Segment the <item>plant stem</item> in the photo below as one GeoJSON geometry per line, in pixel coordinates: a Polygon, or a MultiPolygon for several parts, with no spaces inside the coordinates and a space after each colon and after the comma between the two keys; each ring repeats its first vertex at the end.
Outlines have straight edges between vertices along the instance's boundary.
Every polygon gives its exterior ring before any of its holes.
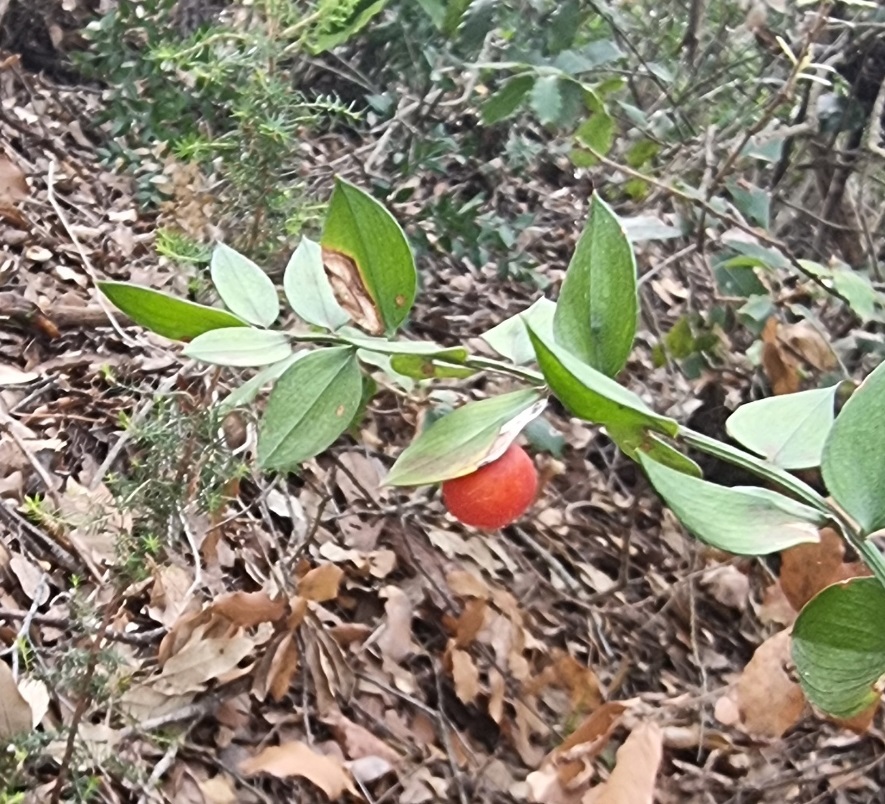
{"type": "MultiPolygon", "coordinates": [[[[541,386],[545,384],[544,376],[537,371],[510,364],[504,361],[469,354],[463,361],[454,360],[441,354],[441,359],[445,362],[477,369],[496,372],[515,377],[535,386],[541,386]]],[[[372,351],[370,342],[362,343],[355,342],[344,336],[326,332],[320,333],[296,333],[288,332],[287,335],[291,341],[299,343],[314,343],[333,346],[350,346],[354,348],[363,348],[372,351]]],[[[394,355],[398,352],[383,350],[383,354],[394,355]]],[[[423,355],[428,359],[433,359],[433,354],[423,355]]],[[[440,353],[445,352],[445,347],[440,347],[440,353]]],[[[413,354],[404,350],[401,354],[413,354]]],[[[391,340],[390,345],[397,343],[391,340]]]]}
{"type": "Polygon", "coordinates": [[[509,364],[503,361],[473,355],[469,355],[463,362],[465,366],[482,370],[487,370],[510,375],[516,377],[536,386],[541,386],[545,384],[544,376],[538,372],[532,370],[509,364]]]}
{"type": "Polygon", "coordinates": [[[792,494],[829,518],[838,526],[844,537],[861,557],[881,584],[885,587],[885,558],[875,544],[865,539],[859,528],[841,511],[818,494],[813,488],[784,470],[750,454],[685,427],[680,427],[678,437],[686,444],[714,457],[742,468],[792,494]]]}
{"type": "Polygon", "coordinates": [[[744,451],[692,430],[681,425],[677,437],[683,440],[685,444],[733,465],[740,467],[763,479],[773,483],[790,492],[808,505],[825,514],[832,515],[832,510],[823,498],[810,486],[782,469],[744,451]]]}

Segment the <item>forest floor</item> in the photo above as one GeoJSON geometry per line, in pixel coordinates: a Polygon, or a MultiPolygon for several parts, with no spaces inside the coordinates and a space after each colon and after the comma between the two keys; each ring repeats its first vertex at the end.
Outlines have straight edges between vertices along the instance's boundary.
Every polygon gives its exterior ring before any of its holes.
{"type": "MultiPolygon", "coordinates": [[[[0,766],[1,801],[90,801],[253,802],[357,800],[372,802],[647,802],[650,776],[658,803],[881,802],[885,757],[880,719],[848,730],[818,718],[806,705],[792,676],[784,632],[810,565],[832,578],[847,568],[836,546],[772,562],[721,555],[686,536],[637,471],[600,433],[555,408],[550,454],[538,454],[543,490],[529,514],[498,534],[473,533],[447,516],[435,491],[387,489],[381,481],[399,451],[412,439],[431,400],[384,391],[373,401],[357,437],[346,436],[297,476],[269,477],[254,469],[249,414],[220,420],[212,404],[235,378],[181,358],[179,348],[116,317],[94,288],[97,278],[126,280],[185,295],[192,276],[154,250],[159,214],[140,209],[132,175],[112,170],[99,159],[100,134],[93,126],[102,98],[93,88],[58,84],[13,64],[0,67],[0,661],[0,724],[26,721],[31,733],[0,766]]],[[[673,260],[644,244],[638,253],[644,314],[638,344],[624,376],[658,409],[718,435],[730,407],[754,394],[754,371],[739,361],[693,380],[651,358],[657,335],[712,289],[698,262],[673,260]]],[[[447,342],[472,339],[539,296],[537,288],[453,258],[421,263],[422,288],[408,333],[447,342]]],[[[494,190],[500,214],[539,213],[524,243],[545,283],[559,283],[588,208],[588,187],[533,175],[502,180],[494,190]]],[[[320,186],[335,173],[360,184],[377,142],[327,134],[305,144],[306,171],[320,186]]],[[[142,155],[169,184],[164,222],[211,215],[211,191],[161,152],[142,155]]],[[[453,172],[446,178],[416,179],[410,200],[391,209],[413,234],[413,205],[488,177],[453,172]]],[[[485,378],[447,386],[478,398],[507,387],[485,378]]],[[[797,347],[810,363],[819,341],[797,347]]]]}

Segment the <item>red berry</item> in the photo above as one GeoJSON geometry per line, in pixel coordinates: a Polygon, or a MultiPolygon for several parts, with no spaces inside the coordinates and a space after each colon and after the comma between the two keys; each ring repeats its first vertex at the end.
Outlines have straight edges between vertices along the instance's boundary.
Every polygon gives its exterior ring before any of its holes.
{"type": "Polygon", "coordinates": [[[527,510],[534,500],[537,491],[538,477],[533,461],[521,447],[513,444],[499,458],[481,467],[473,473],[442,482],[443,501],[450,513],[462,523],[486,530],[495,530],[514,522],[527,510]]]}

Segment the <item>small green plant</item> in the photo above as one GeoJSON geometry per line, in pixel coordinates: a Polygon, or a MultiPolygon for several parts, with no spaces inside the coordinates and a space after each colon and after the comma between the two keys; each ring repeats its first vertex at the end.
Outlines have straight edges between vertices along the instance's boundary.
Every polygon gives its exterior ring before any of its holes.
{"type": "MultiPolygon", "coordinates": [[[[105,122],[110,134],[104,157],[132,168],[140,178],[140,201],[157,205],[164,199],[155,180],[163,169],[160,151],[179,160],[196,164],[217,184],[212,196],[225,208],[224,226],[239,233],[238,246],[251,254],[267,257],[277,253],[282,242],[316,221],[323,209],[308,199],[305,184],[299,179],[301,159],[298,148],[303,131],[338,121],[356,119],[351,109],[333,98],[301,91],[294,69],[299,54],[326,48],[369,22],[364,3],[347,0],[316,0],[307,10],[286,0],[258,0],[250,6],[247,18],[212,14],[192,25],[174,21],[175,4],[169,0],[121,1],[88,28],[92,44],[84,67],[110,86],[105,122]],[[145,160],[147,147],[155,158],[145,160]]],[[[174,259],[199,263],[203,255],[200,245],[167,230],[159,236],[158,249],[174,259]]]]}
{"type": "Polygon", "coordinates": [[[245,474],[246,468],[242,460],[233,455],[224,440],[220,411],[216,408],[205,409],[196,404],[190,405],[179,396],[159,399],[149,417],[137,424],[127,423],[133,434],[133,456],[126,471],[109,477],[108,483],[121,510],[138,514],[131,530],[121,533],[116,547],[120,558],[117,569],[125,579],[139,580],[149,576],[152,564],[161,558],[169,542],[169,534],[180,532],[179,515],[187,505],[202,513],[215,513],[227,499],[227,487],[245,474]]]}
{"type": "Polygon", "coordinates": [[[501,359],[472,355],[467,348],[395,338],[414,302],[417,284],[415,264],[404,234],[392,216],[368,194],[339,179],[334,189],[320,244],[304,238],[290,260],[284,278],[284,293],[304,327],[273,329],[282,311],[277,288],[258,265],[223,244],[214,249],[211,278],[228,311],[194,304],[133,284],[104,282],[99,286],[109,299],[134,320],[167,337],[188,341],[183,353],[210,364],[264,368],[223,402],[224,408],[248,403],[266,384],[273,384],[258,432],[258,461],[267,470],[290,471],[324,450],[349,428],[360,409],[365,375],[382,367],[392,377],[424,382],[488,371],[509,376],[523,387],[505,394],[469,403],[434,421],[403,451],[388,474],[387,483],[398,487],[438,484],[469,476],[505,455],[522,429],[543,412],[552,394],[575,416],[602,427],[622,451],[641,466],[654,488],[689,531],[707,544],[737,555],[765,555],[819,539],[819,529],[826,524],[838,529],[874,574],[827,588],[803,608],[793,630],[793,652],[801,683],[811,703],[834,716],[850,717],[878,700],[878,681],[885,672],[885,560],[870,537],[885,526],[885,364],[880,365],[851,395],[836,418],[837,398],[851,391],[847,383],[748,403],[728,419],[728,433],[742,449],[703,435],[656,411],[616,380],[632,349],[638,315],[636,264],[632,246],[618,218],[597,193],[592,198],[590,216],[568,268],[557,302],[541,298],[526,311],[497,325],[483,336],[501,359]],[[686,450],[697,450],[753,473],[761,485],[729,488],[706,481],[686,450]],[[830,496],[823,496],[792,473],[820,465],[830,496]]]}

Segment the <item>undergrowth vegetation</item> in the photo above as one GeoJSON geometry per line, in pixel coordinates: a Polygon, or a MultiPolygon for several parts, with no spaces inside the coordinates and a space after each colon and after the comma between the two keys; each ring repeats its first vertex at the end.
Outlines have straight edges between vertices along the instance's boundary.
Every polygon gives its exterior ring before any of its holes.
{"type": "MultiPolygon", "coordinates": [[[[885,11],[864,0],[658,3],[578,0],[115,0],[87,24],[76,68],[101,113],[92,121],[98,179],[122,173],[136,188],[120,209],[85,213],[65,167],[50,164],[44,201],[23,210],[53,212],[38,246],[6,233],[1,276],[34,308],[0,315],[18,334],[0,439],[18,459],[9,551],[0,541],[0,694],[0,738],[15,734],[0,758],[0,802],[122,800],[322,800],[585,802],[598,786],[636,801],[617,768],[639,781],[651,802],[658,768],[662,801],[858,801],[882,772],[879,743],[830,739],[844,724],[862,736],[877,722],[884,665],[885,561],[875,537],[884,525],[885,255],[885,11]],[[520,455],[521,499],[501,480],[478,504],[473,491],[505,455],[520,455]],[[57,301],[90,339],[31,329],[57,301]],[[44,365],[72,372],[30,390],[44,365]],[[20,246],[19,276],[4,272],[20,246]]],[[[39,171],[18,179],[1,153],[0,227],[29,226],[18,208],[39,171]]]]}

